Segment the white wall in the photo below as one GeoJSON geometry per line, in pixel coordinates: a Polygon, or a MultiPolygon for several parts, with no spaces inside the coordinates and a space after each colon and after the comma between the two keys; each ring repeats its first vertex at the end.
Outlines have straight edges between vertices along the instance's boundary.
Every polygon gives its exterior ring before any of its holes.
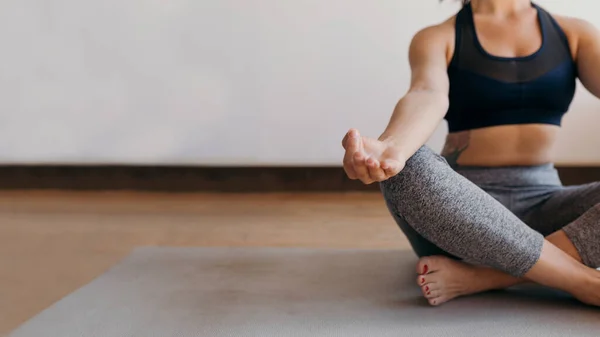
{"type": "MultiPolygon", "coordinates": [[[[423,26],[441,21],[458,10],[458,4],[451,1],[441,4],[436,0],[298,0],[294,1],[266,0],[6,0],[0,2],[0,39],[2,46],[0,69],[0,163],[95,163],[245,165],[339,165],[342,153],[340,141],[347,128],[357,127],[367,135],[378,136],[383,129],[398,98],[405,92],[408,82],[407,46],[413,34],[423,26]]],[[[565,123],[558,154],[560,163],[581,164],[600,163],[600,102],[581,90],[565,123]]],[[[551,10],[588,19],[600,26],[599,6],[595,0],[538,1],[551,10]]],[[[447,128],[443,124],[428,144],[439,150],[447,128]]]]}

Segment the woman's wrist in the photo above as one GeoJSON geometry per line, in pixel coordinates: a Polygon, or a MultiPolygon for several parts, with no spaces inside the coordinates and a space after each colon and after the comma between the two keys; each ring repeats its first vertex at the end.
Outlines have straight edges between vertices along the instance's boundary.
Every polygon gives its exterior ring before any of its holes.
{"type": "Polygon", "coordinates": [[[394,152],[397,155],[395,155],[399,161],[404,162],[412,156],[406,146],[406,143],[403,142],[396,136],[385,133],[378,138],[378,140],[385,144],[387,148],[394,152]]]}

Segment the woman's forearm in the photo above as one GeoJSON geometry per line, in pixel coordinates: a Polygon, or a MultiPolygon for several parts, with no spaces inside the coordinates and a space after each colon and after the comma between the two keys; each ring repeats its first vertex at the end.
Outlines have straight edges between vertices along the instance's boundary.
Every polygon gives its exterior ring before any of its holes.
{"type": "Polygon", "coordinates": [[[426,143],[443,119],[447,111],[448,105],[448,98],[446,93],[426,90],[408,92],[397,104],[388,125],[379,140],[386,142],[398,149],[402,158],[406,160],[412,156],[422,145],[426,143]]]}

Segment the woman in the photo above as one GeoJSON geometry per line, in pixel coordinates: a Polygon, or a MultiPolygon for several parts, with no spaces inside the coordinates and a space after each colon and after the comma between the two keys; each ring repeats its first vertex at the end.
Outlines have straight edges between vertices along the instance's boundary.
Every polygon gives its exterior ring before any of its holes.
{"type": "Polygon", "coordinates": [[[553,166],[551,151],[560,129],[561,120],[574,97],[576,78],[594,95],[600,98],[600,34],[593,26],[583,20],[551,14],[528,0],[467,0],[457,15],[440,24],[425,28],[414,36],[409,49],[409,58],[412,74],[410,89],[398,103],[386,129],[377,140],[362,136],[352,128],[341,141],[345,149],[344,167],[348,176],[368,184],[379,182],[389,210],[421,258],[417,266],[417,282],[431,305],[439,305],[459,296],[508,287],[524,282],[533,282],[568,292],[587,305],[600,306],[600,239],[600,183],[571,187],[563,187],[553,166]],[[450,131],[441,157],[423,145],[443,119],[447,120],[450,131]]]}

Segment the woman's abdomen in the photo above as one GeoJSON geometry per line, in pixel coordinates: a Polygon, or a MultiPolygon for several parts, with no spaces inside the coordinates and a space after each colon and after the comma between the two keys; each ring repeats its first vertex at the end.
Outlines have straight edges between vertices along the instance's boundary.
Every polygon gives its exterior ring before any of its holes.
{"type": "Polygon", "coordinates": [[[536,124],[529,124],[525,125],[510,125],[491,127],[448,134],[442,154],[452,166],[487,166],[491,167],[506,166],[525,166],[546,164],[553,161],[553,148],[560,128],[554,125],[536,124]]]}

